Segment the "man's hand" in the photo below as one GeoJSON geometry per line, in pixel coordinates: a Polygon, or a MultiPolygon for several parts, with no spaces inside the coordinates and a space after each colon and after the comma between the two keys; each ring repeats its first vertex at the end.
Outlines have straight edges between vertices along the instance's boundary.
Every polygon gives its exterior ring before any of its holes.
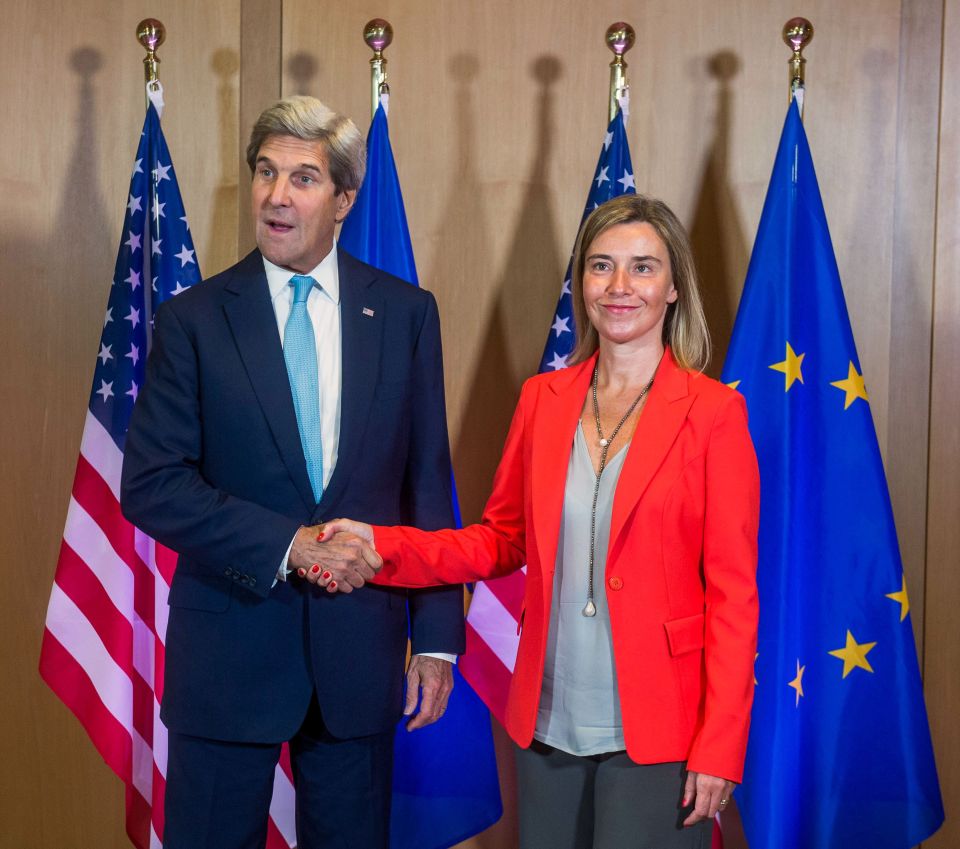
{"type": "Polygon", "coordinates": [[[326,542],[319,542],[322,526],[302,527],[296,534],[287,563],[303,579],[326,588],[328,592],[351,592],[355,588],[361,587],[382,568],[382,559],[367,541],[354,534],[341,532],[328,537],[326,542]]]}
{"type": "Polygon", "coordinates": [[[411,716],[416,708],[419,696],[420,710],[406,725],[407,732],[433,723],[442,717],[454,685],[453,679],[452,664],[446,660],[422,655],[413,655],[410,660],[406,677],[407,688],[404,715],[411,716]]]}
{"type": "Polygon", "coordinates": [[[716,816],[717,812],[725,809],[733,791],[736,785],[732,782],[721,778],[691,771],[687,773],[682,805],[684,809],[694,802],[694,809],[684,821],[683,826],[691,826],[702,820],[711,819],[716,816]]]}

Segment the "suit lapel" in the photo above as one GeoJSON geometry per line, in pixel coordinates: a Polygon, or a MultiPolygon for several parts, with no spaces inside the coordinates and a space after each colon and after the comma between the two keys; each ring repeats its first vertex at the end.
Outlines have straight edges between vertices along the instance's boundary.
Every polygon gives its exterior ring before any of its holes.
{"type": "Polygon", "coordinates": [[[694,397],[689,391],[687,373],[676,364],[668,348],[664,354],[647,402],[636,427],[617,485],[612,510],[608,558],[613,555],[628,518],[670,450],[685,421],[694,397]]]}
{"type": "MultiPolygon", "coordinates": [[[[555,567],[569,457],[583,404],[590,382],[596,359],[595,355],[582,364],[557,372],[538,396],[533,427],[532,476],[532,491],[537,494],[533,501],[533,519],[541,568],[545,576],[553,575],[555,567]]],[[[544,592],[552,592],[552,579],[543,581],[544,592]]]]}
{"type": "Polygon", "coordinates": [[[337,463],[329,483],[317,508],[317,516],[329,516],[358,464],[367,427],[371,405],[379,377],[379,368],[385,311],[382,299],[372,284],[376,278],[374,271],[338,248],[338,261],[341,305],[340,316],[341,322],[342,378],[340,426],[337,463]]]}
{"type": "Polygon", "coordinates": [[[282,349],[261,255],[255,250],[240,263],[225,290],[236,295],[224,305],[226,317],[249,378],[288,472],[306,506],[312,510],[315,504],[305,462],[282,349]]]}

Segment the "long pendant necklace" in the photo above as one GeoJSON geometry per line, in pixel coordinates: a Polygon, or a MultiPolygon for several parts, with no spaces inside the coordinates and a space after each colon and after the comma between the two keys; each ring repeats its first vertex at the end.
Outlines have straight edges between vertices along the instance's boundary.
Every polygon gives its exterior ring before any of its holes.
{"type": "Polygon", "coordinates": [[[591,512],[588,588],[587,601],[581,613],[586,617],[594,617],[597,611],[594,599],[594,578],[596,523],[596,513],[601,477],[605,467],[609,448],[623,425],[652,386],[653,376],[649,381],[620,420],[608,438],[604,437],[601,426],[597,392],[599,361],[594,370],[592,380],[592,396],[594,417],[601,450],[600,462],[596,475],[591,512]]]}

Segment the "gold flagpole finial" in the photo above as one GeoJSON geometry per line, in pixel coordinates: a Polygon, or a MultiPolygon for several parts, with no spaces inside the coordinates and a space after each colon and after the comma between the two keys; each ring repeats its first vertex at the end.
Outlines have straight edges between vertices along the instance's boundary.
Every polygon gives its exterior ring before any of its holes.
{"type": "Polygon", "coordinates": [[[152,18],[148,18],[141,21],[137,26],[136,34],[139,42],[147,52],[147,56],[143,59],[146,83],[155,83],[158,79],[157,67],[160,61],[155,51],[165,42],[165,28],[161,21],[152,18]]]}
{"type": "Polygon", "coordinates": [[[814,28],[810,21],[801,17],[791,18],[784,26],[782,33],[783,40],[791,49],[793,54],[789,60],[790,76],[789,99],[797,98],[801,119],[803,114],[803,94],[805,86],[804,74],[806,61],[802,54],[804,49],[812,39],[814,34],[814,28]]]}
{"type": "Polygon", "coordinates": [[[383,50],[392,43],[393,35],[393,29],[390,23],[384,19],[376,18],[367,22],[363,31],[363,38],[366,44],[373,50],[374,54],[370,61],[371,71],[371,116],[375,115],[382,94],[389,94],[389,87],[386,81],[386,60],[383,56],[383,50]]]}
{"type": "Polygon", "coordinates": [[[609,26],[605,35],[605,41],[608,47],[615,55],[610,65],[609,120],[613,121],[619,107],[618,100],[618,95],[626,86],[626,70],[628,66],[624,59],[624,54],[631,49],[635,41],[635,31],[630,24],[623,22],[616,22],[609,26]]]}

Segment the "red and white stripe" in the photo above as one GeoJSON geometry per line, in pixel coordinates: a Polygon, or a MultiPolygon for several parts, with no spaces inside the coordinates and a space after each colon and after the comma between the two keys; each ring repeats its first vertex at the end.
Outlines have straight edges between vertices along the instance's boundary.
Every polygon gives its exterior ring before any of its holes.
{"type": "MultiPolygon", "coordinates": [[[[119,493],[122,453],[97,419],[88,413],[53,587],[48,608],[40,662],[40,675],[81,722],[101,755],[126,786],[126,829],[137,849],[160,849],[162,843],[167,734],[158,714],[163,687],[164,642],[167,622],[167,598],[177,556],[133,527],[120,513],[119,493]]],[[[285,749],[276,773],[267,849],[287,849],[296,845],[293,810],[294,793],[289,760],[285,749]]]]}
{"type": "Polygon", "coordinates": [[[466,652],[459,662],[461,672],[500,723],[505,725],[506,701],[517,652],[526,571],[525,567],[519,571],[501,578],[477,584],[469,608],[466,625],[466,652]]]}

